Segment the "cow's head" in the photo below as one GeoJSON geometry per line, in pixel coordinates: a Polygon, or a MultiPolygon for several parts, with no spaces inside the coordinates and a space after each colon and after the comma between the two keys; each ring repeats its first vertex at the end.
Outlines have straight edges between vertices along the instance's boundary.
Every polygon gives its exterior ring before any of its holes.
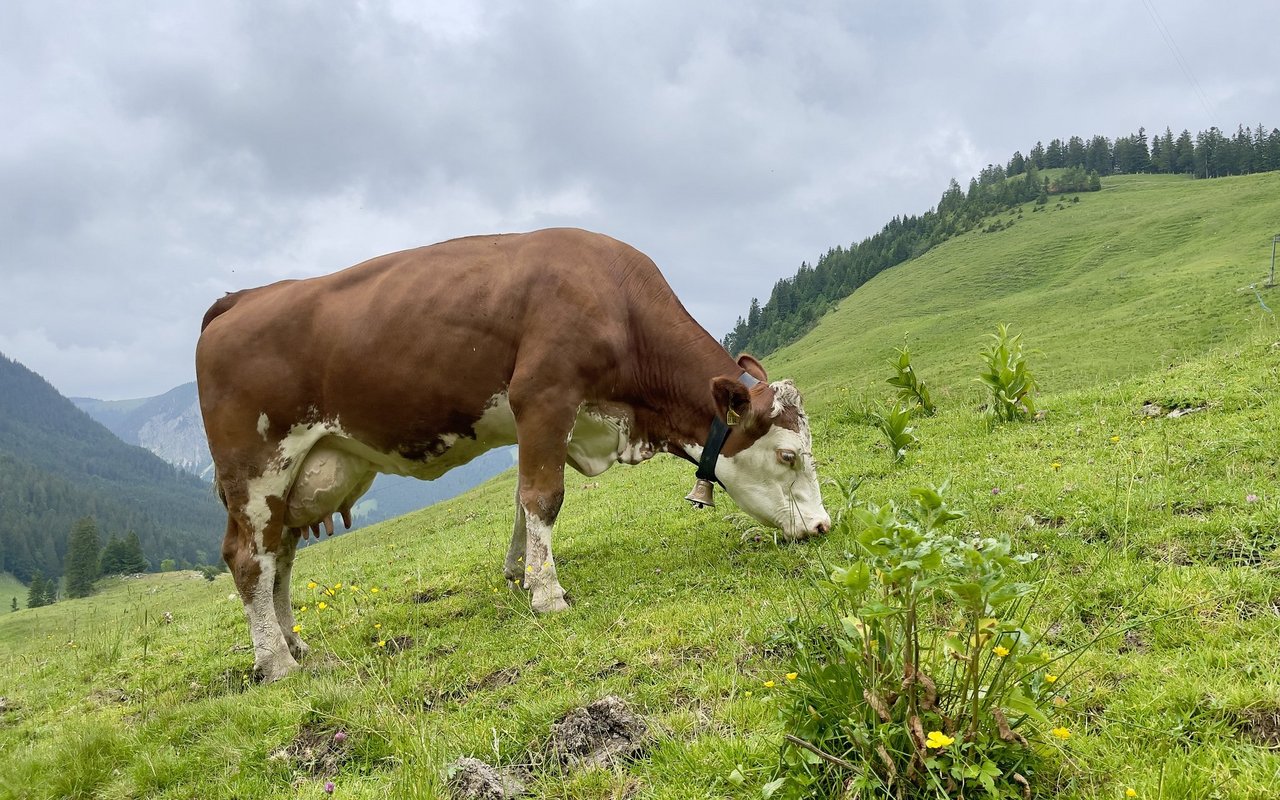
{"type": "Polygon", "coordinates": [[[721,418],[734,421],[716,467],[716,476],[739,506],[760,522],[781,529],[787,539],[799,539],[828,531],[832,522],[823,505],[812,447],[812,439],[800,392],[788,379],[769,384],[764,368],[753,357],[744,355],[738,361],[740,368],[760,382],[750,387],[733,378],[718,377],[713,380],[712,389],[721,418]]]}

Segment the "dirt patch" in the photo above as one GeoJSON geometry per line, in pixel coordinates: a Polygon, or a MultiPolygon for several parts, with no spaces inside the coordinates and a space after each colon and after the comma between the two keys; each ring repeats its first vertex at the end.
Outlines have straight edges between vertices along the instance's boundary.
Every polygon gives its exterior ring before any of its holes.
{"type": "Polygon", "coordinates": [[[629,667],[626,662],[619,660],[608,666],[602,668],[593,673],[591,677],[594,679],[602,679],[625,671],[629,667]]]}
{"type": "Polygon", "coordinates": [[[1146,401],[1139,412],[1145,417],[1164,418],[1176,418],[1208,410],[1208,403],[1199,404],[1192,402],[1166,402],[1146,401]]]}
{"type": "Polygon", "coordinates": [[[421,707],[425,710],[430,710],[443,701],[453,701],[462,704],[475,694],[484,691],[490,691],[513,684],[517,681],[520,675],[519,668],[510,667],[497,670],[477,679],[468,682],[462,686],[448,690],[428,689],[424,692],[421,707]]]}
{"type": "Polygon", "coordinates": [[[1272,748],[1280,746],[1280,708],[1273,706],[1256,706],[1235,711],[1234,726],[1241,737],[1257,745],[1272,748]]]}
{"type": "Polygon", "coordinates": [[[123,689],[113,687],[96,690],[90,694],[90,699],[102,704],[125,704],[129,702],[129,696],[123,689]]]}
{"type": "Polygon", "coordinates": [[[1136,629],[1128,629],[1123,635],[1118,651],[1121,654],[1145,652],[1150,648],[1140,631],[1136,629]]]}
{"type": "Polygon", "coordinates": [[[505,800],[526,795],[523,782],[508,770],[501,770],[475,758],[463,757],[449,767],[447,784],[451,797],[455,800],[505,800]]]}
{"type": "Polygon", "coordinates": [[[605,766],[635,757],[643,751],[648,728],[643,720],[632,712],[620,697],[609,695],[586,706],[572,710],[553,725],[545,751],[552,762],[571,767],[605,766]]]}
{"type": "Polygon", "coordinates": [[[392,637],[384,640],[385,644],[381,646],[387,653],[397,653],[405,651],[416,646],[416,642],[414,638],[406,635],[392,637]]]}
{"type": "Polygon", "coordinates": [[[288,762],[298,771],[315,777],[336,775],[343,764],[352,758],[349,749],[350,739],[346,735],[330,728],[311,725],[304,725],[294,739],[285,746],[273,752],[269,758],[288,762]]]}
{"type": "Polygon", "coordinates": [[[455,588],[431,588],[415,593],[412,597],[412,602],[419,604],[430,603],[457,594],[458,590],[455,588]]]}

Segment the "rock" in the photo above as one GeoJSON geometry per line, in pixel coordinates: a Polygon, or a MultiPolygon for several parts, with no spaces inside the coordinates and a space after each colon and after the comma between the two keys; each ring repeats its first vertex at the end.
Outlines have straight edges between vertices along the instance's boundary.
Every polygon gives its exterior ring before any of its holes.
{"type": "Polygon", "coordinates": [[[571,767],[586,766],[604,766],[636,756],[643,750],[647,727],[642,719],[632,713],[621,698],[610,695],[581,708],[572,710],[553,726],[547,748],[552,760],[571,767]]]}
{"type": "Polygon", "coordinates": [[[522,782],[509,772],[501,770],[475,758],[463,757],[450,766],[447,784],[451,797],[457,800],[505,800],[522,796],[526,793],[522,782]]]}

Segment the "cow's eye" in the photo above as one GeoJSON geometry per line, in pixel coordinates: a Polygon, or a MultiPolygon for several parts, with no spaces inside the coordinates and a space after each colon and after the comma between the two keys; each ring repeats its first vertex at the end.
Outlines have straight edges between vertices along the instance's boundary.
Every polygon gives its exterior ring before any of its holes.
{"type": "Polygon", "coordinates": [[[779,463],[789,466],[794,466],[797,462],[797,455],[796,451],[785,449],[778,449],[776,452],[776,456],[779,463]]]}

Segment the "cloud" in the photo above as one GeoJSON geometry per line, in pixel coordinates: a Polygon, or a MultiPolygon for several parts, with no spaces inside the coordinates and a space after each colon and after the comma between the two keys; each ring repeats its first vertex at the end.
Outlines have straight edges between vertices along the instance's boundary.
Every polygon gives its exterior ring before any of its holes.
{"type": "Polygon", "coordinates": [[[114,397],[157,393],[191,378],[191,355],[203,310],[223,291],[335,270],[376,254],[466,234],[570,224],[597,229],[637,245],[657,261],[691,312],[716,336],[801,262],[870,235],[895,214],[920,213],[935,203],[948,182],[1049,138],[1152,129],[1280,123],[1266,116],[1280,106],[1276,81],[1256,65],[1269,61],[1271,10],[1265,2],[1236,4],[1206,13],[1197,5],[923,3],[906,5],[629,2],[377,2],[331,6],[289,2],[169,3],[148,7],[14,0],[0,29],[0,99],[12,113],[0,150],[0,349],[43,373],[67,393],[114,397]]]}

